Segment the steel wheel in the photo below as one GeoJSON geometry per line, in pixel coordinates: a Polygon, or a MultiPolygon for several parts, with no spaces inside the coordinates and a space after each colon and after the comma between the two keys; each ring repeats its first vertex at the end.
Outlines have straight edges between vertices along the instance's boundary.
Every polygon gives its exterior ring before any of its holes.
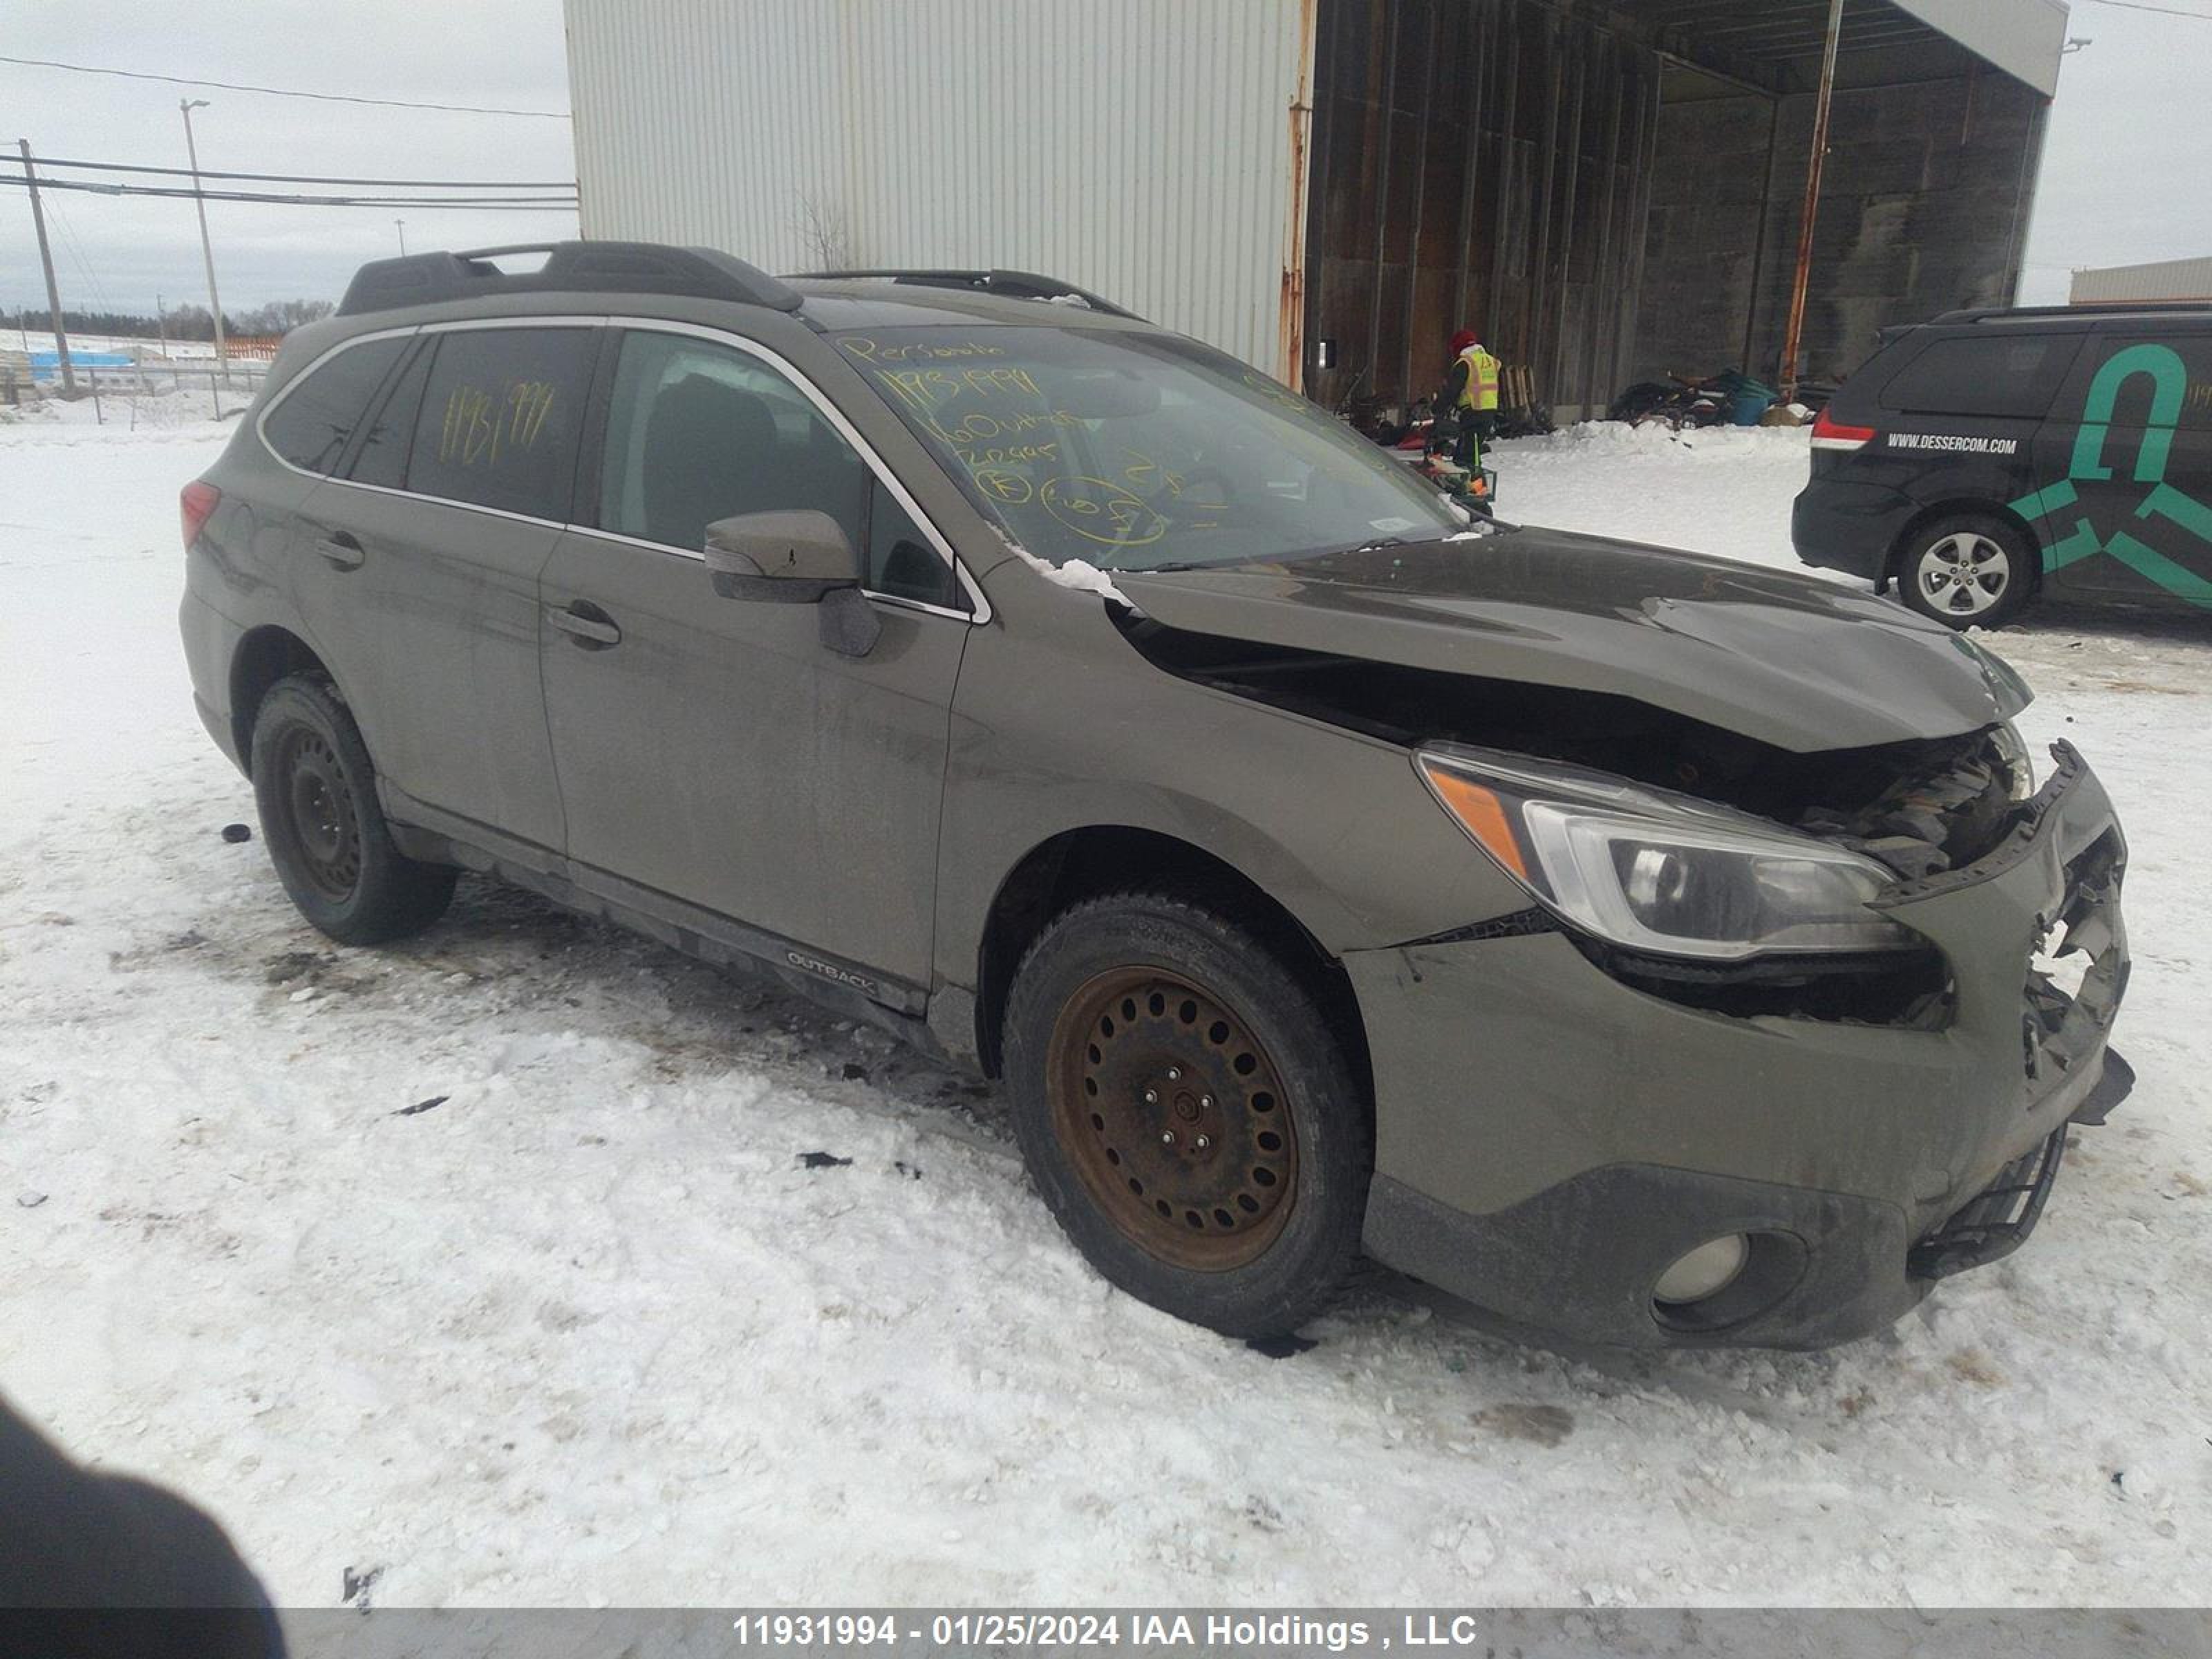
{"type": "Polygon", "coordinates": [[[1063,1006],[1050,1039],[1046,1067],[1054,1128],[1071,1164],[1094,1203],[1125,1237],[1162,1261],[1200,1272],[1224,1272],[1245,1266],[1261,1255],[1279,1235],[1292,1209],[1297,1186],[1298,1146],[1275,1063],[1243,1020],[1200,985],[1164,969],[1133,966],[1097,975],[1063,1006]]]}
{"type": "Polygon", "coordinates": [[[277,754],[285,828],[298,857],[300,872],[323,897],[340,904],[351,896],[361,878],[362,836],[352,792],[342,771],[337,752],[322,733],[301,725],[286,730],[277,754]]]}
{"type": "Polygon", "coordinates": [[[2002,603],[2013,582],[2013,564],[2011,552],[1990,538],[1975,532],[1963,531],[1943,537],[1923,550],[1917,561],[1914,580],[1928,611],[1948,617],[1967,619],[1983,617],[2002,603]]]}

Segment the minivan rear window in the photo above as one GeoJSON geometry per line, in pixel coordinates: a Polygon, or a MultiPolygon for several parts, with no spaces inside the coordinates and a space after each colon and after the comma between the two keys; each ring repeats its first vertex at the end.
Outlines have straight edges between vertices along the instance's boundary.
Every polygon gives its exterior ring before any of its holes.
{"type": "Polygon", "coordinates": [[[583,326],[457,331],[439,335],[409,454],[404,487],[410,492],[562,522],[567,519],[577,438],[589,382],[596,331],[583,326]]]}
{"type": "Polygon", "coordinates": [[[410,342],[405,337],[367,341],[339,350],[292,385],[266,416],[261,430],[269,444],[283,459],[306,471],[326,475],[334,471],[381,383],[410,342]]]}
{"type": "Polygon", "coordinates": [[[2044,415],[2080,347],[2082,335],[2039,333],[2008,336],[1996,334],[1940,340],[1928,346],[1890,380],[1881,399],[1887,409],[1901,412],[2033,418],[2044,415]]]}

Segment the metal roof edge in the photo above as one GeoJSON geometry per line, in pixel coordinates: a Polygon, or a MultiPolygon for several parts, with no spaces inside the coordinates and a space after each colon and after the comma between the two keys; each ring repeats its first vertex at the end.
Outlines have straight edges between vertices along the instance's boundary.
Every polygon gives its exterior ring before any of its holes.
{"type": "Polygon", "coordinates": [[[2070,12],[2063,0],[1892,0],[1893,4],[2048,98],[2055,95],[2070,12]]]}

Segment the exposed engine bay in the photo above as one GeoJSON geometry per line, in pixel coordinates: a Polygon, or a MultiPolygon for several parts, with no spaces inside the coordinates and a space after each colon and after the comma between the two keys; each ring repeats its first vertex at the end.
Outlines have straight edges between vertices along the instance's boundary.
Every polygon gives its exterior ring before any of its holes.
{"type": "MultiPolygon", "coordinates": [[[[1171,629],[1151,618],[1124,615],[1116,620],[1134,647],[1158,667],[1193,682],[1407,746],[1443,738],[1586,766],[1750,812],[1854,848],[1910,880],[1944,872],[1978,860],[2004,838],[2025,788],[2027,760],[2001,725],[1942,738],[1800,754],[1621,696],[1455,674],[1171,629]]],[[[1919,1024],[1941,1019],[1948,977],[1937,951],[1871,961],[1771,959],[1723,969],[1643,957],[1577,939],[1607,971],[1674,1000],[1741,1015],[1767,1013],[1919,1024]]]]}
{"type": "Polygon", "coordinates": [[[1926,877],[1971,861],[1999,841],[2014,795],[2013,772],[2026,758],[2008,754],[1997,728],[1870,748],[1796,753],[1621,696],[1474,677],[1188,632],[1125,614],[1121,628],[1148,660],[1181,678],[1397,743],[1449,739],[1583,765],[1757,814],[1861,849],[1905,878],[1926,877]]]}

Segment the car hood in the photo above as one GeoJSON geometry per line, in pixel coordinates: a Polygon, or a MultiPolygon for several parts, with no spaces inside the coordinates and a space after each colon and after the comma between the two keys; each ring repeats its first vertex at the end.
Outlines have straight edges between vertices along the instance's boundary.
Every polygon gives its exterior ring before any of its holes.
{"type": "Polygon", "coordinates": [[[1524,526],[1456,539],[1187,571],[1113,573],[1115,587],[1146,615],[1170,628],[1441,672],[1620,695],[1796,752],[1847,748],[1958,734],[2013,715],[2031,696],[2007,665],[1969,640],[1887,600],[1820,580],[1608,538],[1524,526]]]}

